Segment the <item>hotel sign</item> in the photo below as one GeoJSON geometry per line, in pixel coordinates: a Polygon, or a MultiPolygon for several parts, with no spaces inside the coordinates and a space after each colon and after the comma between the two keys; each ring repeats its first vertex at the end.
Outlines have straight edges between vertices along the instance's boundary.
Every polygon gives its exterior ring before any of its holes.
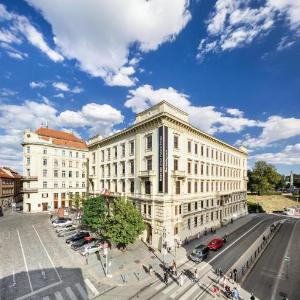
{"type": "Polygon", "coordinates": [[[161,193],[168,193],[168,127],[164,126],[162,126],[158,128],[158,192],[161,193]]]}

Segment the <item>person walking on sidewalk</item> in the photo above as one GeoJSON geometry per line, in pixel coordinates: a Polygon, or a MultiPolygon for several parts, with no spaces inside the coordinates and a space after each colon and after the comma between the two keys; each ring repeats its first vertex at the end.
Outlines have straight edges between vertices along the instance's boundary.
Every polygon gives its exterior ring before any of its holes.
{"type": "Polygon", "coordinates": [[[184,282],[184,277],[183,272],[181,272],[178,279],[179,285],[181,288],[183,286],[184,282]]]}
{"type": "Polygon", "coordinates": [[[199,279],[198,269],[196,267],[194,270],[194,283],[197,283],[199,279]]]}
{"type": "Polygon", "coordinates": [[[152,276],[153,274],[153,269],[152,265],[149,265],[149,275],[152,276]]]}
{"type": "Polygon", "coordinates": [[[255,300],[255,297],[253,293],[251,293],[251,295],[250,300],[255,300]]]}
{"type": "Polygon", "coordinates": [[[164,282],[167,286],[168,282],[169,276],[167,272],[165,272],[164,275],[164,282]]]}
{"type": "Polygon", "coordinates": [[[239,296],[240,296],[238,291],[236,287],[234,287],[232,291],[232,299],[235,300],[239,300],[239,296]]]}
{"type": "Polygon", "coordinates": [[[175,260],[173,260],[172,271],[173,275],[177,276],[177,266],[175,260]]]}

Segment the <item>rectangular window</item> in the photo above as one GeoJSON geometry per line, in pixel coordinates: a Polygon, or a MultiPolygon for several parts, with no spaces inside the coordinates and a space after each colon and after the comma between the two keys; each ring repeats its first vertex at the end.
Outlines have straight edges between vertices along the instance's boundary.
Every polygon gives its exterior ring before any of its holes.
{"type": "Polygon", "coordinates": [[[201,201],[201,209],[205,208],[204,207],[204,201],[201,201]]]}
{"type": "Polygon", "coordinates": [[[190,231],[191,227],[191,221],[192,220],[188,219],[188,228],[190,231]]]}
{"type": "Polygon", "coordinates": [[[132,174],[134,174],[134,162],[132,159],[130,162],[130,174],[134,175],[132,174]]]}
{"type": "Polygon", "coordinates": [[[114,175],[117,176],[117,163],[114,163],[114,175]]]}
{"type": "Polygon", "coordinates": [[[43,154],[46,155],[47,153],[47,149],[45,147],[43,150],[43,154]]]}
{"type": "Polygon", "coordinates": [[[134,180],[131,180],[130,183],[130,192],[133,193],[134,193],[134,180]]]}
{"type": "Polygon", "coordinates": [[[178,135],[174,135],[174,149],[178,149],[179,139],[178,135]]]}
{"type": "Polygon", "coordinates": [[[188,203],[187,209],[189,213],[191,210],[191,203],[188,203]]]}
{"type": "Polygon", "coordinates": [[[65,188],[65,182],[62,182],[62,188],[65,188]]]}
{"type": "Polygon", "coordinates": [[[62,156],[65,157],[65,150],[62,150],[62,156]]]}
{"type": "Polygon", "coordinates": [[[194,217],[194,227],[197,227],[197,217],[194,217]]]}
{"type": "Polygon", "coordinates": [[[192,182],[188,181],[188,193],[191,193],[191,183],[192,182]]]}
{"type": "Polygon", "coordinates": [[[150,171],[152,170],[152,159],[147,159],[147,170],[150,171]]]}
{"type": "Polygon", "coordinates": [[[107,151],[107,155],[108,161],[110,160],[111,156],[110,150],[108,147],[107,151]]]}
{"type": "Polygon", "coordinates": [[[29,153],[30,153],[30,146],[27,146],[26,148],[26,152],[29,153]]]}
{"type": "Polygon", "coordinates": [[[176,194],[180,194],[180,181],[176,181],[176,194]]]}
{"type": "Polygon", "coordinates": [[[69,161],[69,167],[72,167],[72,161],[69,161]]]}
{"type": "Polygon", "coordinates": [[[58,188],[58,183],[56,182],[54,182],[54,188],[58,188]]]}
{"type": "Polygon", "coordinates": [[[201,156],[205,155],[204,154],[204,145],[201,145],[201,156]]]}
{"type": "Polygon", "coordinates": [[[188,152],[191,153],[191,141],[188,141],[188,152]]]}
{"type": "Polygon", "coordinates": [[[62,167],[65,167],[65,160],[62,160],[62,167]]]}
{"type": "Polygon", "coordinates": [[[85,153],[82,153],[82,158],[85,158],[85,153]]]}
{"type": "Polygon", "coordinates": [[[44,158],[43,161],[43,166],[47,166],[47,159],[44,158]]]}
{"type": "Polygon", "coordinates": [[[152,150],[152,135],[147,135],[146,140],[146,149],[148,150],[152,150]]]}
{"type": "Polygon", "coordinates": [[[69,171],[69,178],[73,177],[72,176],[72,171],[69,171]]]}
{"type": "Polygon", "coordinates": [[[43,177],[47,177],[47,169],[43,169],[43,177]]]}
{"type": "Polygon", "coordinates": [[[43,183],[43,188],[47,188],[47,182],[45,180],[43,183]]]}
{"type": "Polygon", "coordinates": [[[58,177],[58,170],[54,170],[54,177],[58,177]]]}
{"type": "Polygon", "coordinates": [[[101,161],[104,162],[104,150],[101,150],[101,161]]]}
{"type": "Polygon", "coordinates": [[[203,192],[204,190],[204,183],[205,182],[201,181],[201,190],[199,191],[203,192]]]}
{"type": "Polygon", "coordinates": [[[195,143],[194,148],[195,152],[194,150],[196,156],[198,153],[198,144],[195,143]]]}
{"type": "Polygon", "coordinates": [[[151,194],[151,182],[149,181],[145,181],[145,194],[151,194]]]}
{"type": "Polygon", "coordinates": [[[177,171],[178,169],[178,159],[174,159],[174,170],[177,171]]]}
{"type": "Polygon", "coordinates": [[[125,148],[126,150],[125,145],[124,143],[121,145],[122,149],[122,157],[126,156],[125,155],[125,148]]]}
{"type": "Polygon", "coordinates": [[[195,210],[198,210],[198,202],[195,202],[195,210]]]}
{"type": "Polygon", "coordinates": [[[116,160],[117,156],[117,146],[115,146],[114,149],[114,157],[116,160]]]}
{"type": "Polygon", "coordinates": [[[199,182],[195,181],[194,186],[194,192],[197,193],[198,191],[198,183],[199,182]]]}
{"type": "Polygon", "coordinates": [[[122,175],[125,175],[125,162],[123,162],[121,163],[122,171],[122,175]]]}
{"type": "Polygon", "coordinates": [[[198,173],[198,164],[199,163],[195,162],[194,167],[194,172],[196,176],[198,173]]]}
{"type": "Polygon", "coordinates": [[[62,173],[62,177],[66,177],[66,173],[63,169],[62,173]]]}
{"type": "Polygon", "coordinates": [[[122,192],[125,193],[125,180],[122,180],[122,192]]]}
{"type": "Polygon", "coordinates": [[[69,151],[69,157],[72,157],[72,151],[69,151]]]}
{"type": "Polygon", "coordinates": [[[76,178],[79,178],[79,171],[76,171],[76,178]]]}

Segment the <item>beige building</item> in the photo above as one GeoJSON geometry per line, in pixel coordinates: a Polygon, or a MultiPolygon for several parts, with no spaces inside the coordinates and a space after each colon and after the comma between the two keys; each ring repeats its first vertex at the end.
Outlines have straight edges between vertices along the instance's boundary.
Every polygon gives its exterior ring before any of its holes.
{"type": "Polygon", "coordinates": [[[45,128],[40,128],[35,131],[25,130],[22,146],[23,146],[23,178],[22,176],[23,186],[22,190],[23,196],[23,207],[25,212],[36,212],[52,210],[62,207],[67,207],[72,206],[72,202],[75,196],[85,197],[86,193],[87,176],[86,174],[87,146],[85,142],[71,133],[45,128]]]}
{"type": "Polygon", "coordinates": [[[192,126],[188,120],[188,114],[163,100],[158,104],[138,114],[134,124],[128,128],[104,139],[97,136],[88,141],[89,155],[89,178],[88,193],[93,194],[110,194],[106,197],[124,196],[133,201],[144,217],[147,227],[143,238],[154,247],[161,248],[164,243],[171,247],[179,240],[184,240],[195,236],[247,213],[246,197],[247,185],[247,153],[245,148],[235,148],[215,138],[192,126]]]}

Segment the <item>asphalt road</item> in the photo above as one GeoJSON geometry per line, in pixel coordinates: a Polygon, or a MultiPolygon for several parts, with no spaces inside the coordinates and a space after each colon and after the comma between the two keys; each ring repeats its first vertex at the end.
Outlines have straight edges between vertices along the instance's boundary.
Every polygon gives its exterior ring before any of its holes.
{"type": "Polygon", "coordinates": [[[273,300],[282,299],[285,295],[290,300],[296,300],[300,299],[300,238],[300,220],[292,219],[288,219],[281,227],[266,250],[262,255],[242,285],[243,288],[254,293],[254,295],[263,300],[273,300]],[[285,261],[284,257],[289,257],[289,261],[285,261]]]}
{"type": "Polygon", "coordinates": [[[40,214],[30,215],[14,212],[15,213],[6,212],[4,216],[0,218],[0,300],[24,299],[61,300],[67,299],[76,300],[88,300],[110,287],[106,285],[97,285],[91,276],[86,272],[84,263],[81,257],[76,253],[67,247],[64,242],[58,239],[49,221],[49,216],[40,214]]]}

